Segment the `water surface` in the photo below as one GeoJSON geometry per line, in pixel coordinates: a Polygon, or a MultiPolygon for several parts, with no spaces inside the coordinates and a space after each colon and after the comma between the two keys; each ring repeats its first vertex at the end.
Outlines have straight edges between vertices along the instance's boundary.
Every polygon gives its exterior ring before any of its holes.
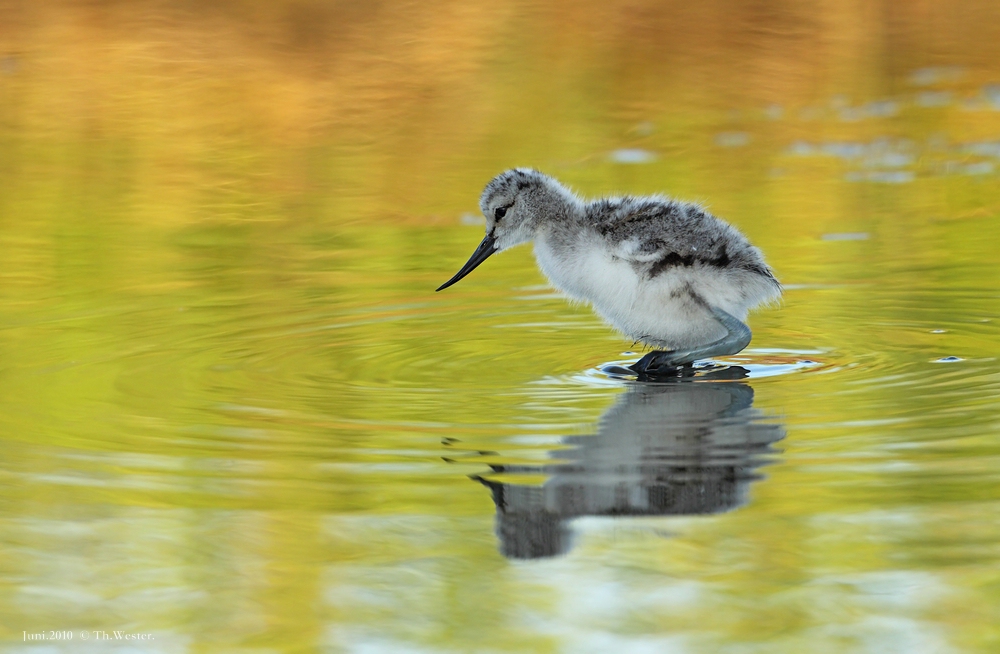
{"type": "Polygon", "coordinates": [[[0,32],[0,647],[9,652],[992,652],[1000,648],[1000,219],[1000,18],[993,3],[973,2],[958,10],[890,2],[882,12],[851,4],[808,9],[750,7],[740,3],[586,3],[570,8],[525,2],[326,5],[304,2],[197,4],[66,2],[12,5],[0,32]],[[435,295],[482,237],[476,198],[492,174],[514,165],[538,166],[585,194],[664,192],[704,203],[759,244],[787,288],[782,304],[752,315],[752,346],[719,364],[744,372],[650,386],[601,371],[641,355],[583,307],[567,304],[545,285],[526,247],[494,258],[458,285],[435,295]],[[81,637],[115,629],[155,637],[140,644],[81,637]],[[48,630],[73,631],[73,642],[26,640],[48,630]]]}

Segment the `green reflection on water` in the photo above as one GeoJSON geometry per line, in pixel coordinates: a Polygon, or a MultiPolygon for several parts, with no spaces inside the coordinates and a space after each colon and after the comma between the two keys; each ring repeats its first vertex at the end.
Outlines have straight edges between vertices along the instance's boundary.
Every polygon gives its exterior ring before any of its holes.
{"type": "Polygon", "coordinates": [[[882,17],[859,6],[765,9],[733,3],[548,6],[512,3],[329,6],[309,3],[231,3],[220,6],[64,2],[14,6],[0,31],[0,257],[0,636],[11,651],[27,650],[22,631],[123,629],[156,634],[155,651],[315,650],[680,651],[994,651],[998,644],[997,432],[1000,209],[997,8],[983,1],[957,11],[906,5],[882,17]],[[498,553],[490,493],[468,479],[492,463],[535,464],[594,427],[625,388],[592,371],[630,347],[583,308],[569,305],[546,290],[526,248],[493,259],[446,295],[433,295],[482,236],[471,218],[483,182],[510,165],[537,165],[587,194],[658,191],[705,202],[760,244],[788,288],[784,304],[751,317],[756,339],[741,362],[763,366],[814,358],[810,371],[752,380],[756,409],[782,423],[788,434],[744,507],[717,516],[573,521],[575,547],[564,558],[510,563],[498,553]]]}

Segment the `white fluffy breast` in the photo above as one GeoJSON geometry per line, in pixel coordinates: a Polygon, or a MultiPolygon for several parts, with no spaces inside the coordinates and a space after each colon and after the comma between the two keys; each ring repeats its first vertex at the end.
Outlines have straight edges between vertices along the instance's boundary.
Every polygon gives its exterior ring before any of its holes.
{"type": "Polygon", "coordinates": [[[535,253],[540,269],[556,287],[573,299],[590,303],[604,320],[631,339],[670,349],[689,347],[713,341],[725,335],[726,331],[708,311],[703,302],[716,306],[743,320],[751,307],[768,298],[760,290],[746,288],[728,271],[708,266],[677,267],[650,279],[637,272],[631,262],[621,257],[599,238],[580,238],[569,247],[551,243],[548,238],[540,237],[535,241],[535,253]]]}
{"type": "Polygon", "coordinates": [[[545,239],[537,239],[535,245],[536,259],[542,271],[556,287],[573,299],[590,303],[598,312],[615,326],[621,329],[620,322],[612,317],[631,312],[636,303],[640,289],[640,280],[631,267],[624,261],[615,258],[597,243],[587,242],[582,239],[571,248],[556,249],[545,239]]]}

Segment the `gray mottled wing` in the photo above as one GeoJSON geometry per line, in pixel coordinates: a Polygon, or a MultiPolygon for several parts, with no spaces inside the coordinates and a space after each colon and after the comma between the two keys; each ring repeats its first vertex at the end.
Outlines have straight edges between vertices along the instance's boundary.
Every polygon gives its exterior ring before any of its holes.
{"type": "Polygon", "coordinates": [[[592,224],[607,241],[615,256],[629,261],[653,275],[673,266],[711,265],[723,268],[733,265],[754,266],[766,270],[758,251],[734,228],[693,204],[664,199],[644,200],[626,198],[601,201],[592,205],[592,224]]]}

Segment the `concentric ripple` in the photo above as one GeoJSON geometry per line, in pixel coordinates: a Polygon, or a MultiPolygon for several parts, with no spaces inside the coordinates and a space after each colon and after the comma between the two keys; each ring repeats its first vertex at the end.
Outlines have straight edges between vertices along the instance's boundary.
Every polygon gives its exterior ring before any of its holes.
{"type": "MultiPolygon", "coordinates": [[[[681,372],[674,378],[665,378],[651,381],[668,381],[672,379],[690,379],[696,381],[716,381],[730,379],[751,379],[780,376],[809,371],[823,371],[832,372],[843,367],[830,361],[817,360],[822,351],[801,351],[770,349],[760,349],[724,359],[699,361],[689,371],[681,372]]],[[[621,380],[638,378],[637,373],[629,367],[640,359],[636,357],[608,362],[587,370],[572,378],[587,383],[604,383],[599,380],[621,380]]]]}

